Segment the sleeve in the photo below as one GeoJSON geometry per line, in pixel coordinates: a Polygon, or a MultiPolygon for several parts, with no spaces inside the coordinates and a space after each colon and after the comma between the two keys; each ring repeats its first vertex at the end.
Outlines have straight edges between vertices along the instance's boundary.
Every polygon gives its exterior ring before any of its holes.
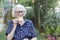
{"type": "Polygon", "coordinates": [[[12,21],[8,22],[8,26],[7,24],[8,27],[5,34],[6,34],[6,37],[12,30],[13,26],[13,22],[12,21]]]}
{"type": "Polygon", "coordinates": [[[33,23],[31,20],[31,28],[30,29],[32,38],[33,37],[37,37],[37,33],[33,23]]]}

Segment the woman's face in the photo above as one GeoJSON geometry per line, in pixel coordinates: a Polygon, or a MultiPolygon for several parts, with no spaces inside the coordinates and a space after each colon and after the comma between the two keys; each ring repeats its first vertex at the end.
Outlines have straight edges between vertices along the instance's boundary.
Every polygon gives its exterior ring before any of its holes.
{"type": "Polygon", "coordinates": [[[16,8],[15,11],[15,16],[18,17],[23,17],[24,13],[25,12],[20,9],[20,8],[16,8]]]}

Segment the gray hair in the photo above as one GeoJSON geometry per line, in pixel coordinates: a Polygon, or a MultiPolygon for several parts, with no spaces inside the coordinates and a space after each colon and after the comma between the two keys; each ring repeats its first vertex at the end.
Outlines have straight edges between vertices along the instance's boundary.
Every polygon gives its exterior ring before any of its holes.
{"type": "Polygon", "coordinates": [[[20,8],[22,12],[23,10],[24,12],[23,16],[27,15],[26,14],[26,10],[24,6],[20,4],[17,4],[17,5],[13,7],[12,12],[12,16],[15,17],[15,11],[16,9],[14,8],[20,8]]]}

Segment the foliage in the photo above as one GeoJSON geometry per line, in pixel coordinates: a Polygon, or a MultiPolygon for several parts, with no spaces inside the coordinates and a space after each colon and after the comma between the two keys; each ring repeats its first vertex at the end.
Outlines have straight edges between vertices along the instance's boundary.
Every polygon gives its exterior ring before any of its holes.
{"type": "Polygon", "coordinates": [[[33,19],[35,16],[34,12],[32,7],[26,7],[27,12],[26,17],[28,19],[33,19]]]}
{"type": "Polygon", "coordinates": [[[47,35],[48,33],[48,35],[51,34],[51,35],[54,34],[59,34],[60,33],[59,29],[60,31],[60,19],[56,17],[56,14],[54,14],[51,12],[50,11],[47,15],[46,17],[45,15],[45,22],[42,24],[45,29],[47,35]]]}
{"type": "MultiPolygon", "coordinates": [[[[52,8],[57,6],[58,2],[58,0],[46,0],[47,3],[46,4],[48,8],[52,8]]],[[[40,0],[41,5],[43,5],[45,0],[40,0]]]]}
{"type": "Polygon", "coordinates": [[[48,0],[48,7],[51,8],[55,8],[56,7],[58,3],[57,4],[58,0],[48,0]]]}
{"type": "Polygon", "coordinates": [[[31,0],[19,0],[19,3],[25,6],[32,6],[32,4],[31,0]]]}

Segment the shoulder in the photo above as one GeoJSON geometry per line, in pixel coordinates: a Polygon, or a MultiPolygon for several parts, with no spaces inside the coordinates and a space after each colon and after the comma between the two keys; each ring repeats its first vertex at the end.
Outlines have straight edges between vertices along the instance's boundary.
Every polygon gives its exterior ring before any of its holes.
{"type": "Polygon", "coordinates": [[[11,20],[7,23],[9,24],[13,24],[13,20],[11,20]]]}
{"type": "Polygon", "coordinates": [[[26,19],[24,20],[28,23],[33,23],[32,20],[26,19]]]}

